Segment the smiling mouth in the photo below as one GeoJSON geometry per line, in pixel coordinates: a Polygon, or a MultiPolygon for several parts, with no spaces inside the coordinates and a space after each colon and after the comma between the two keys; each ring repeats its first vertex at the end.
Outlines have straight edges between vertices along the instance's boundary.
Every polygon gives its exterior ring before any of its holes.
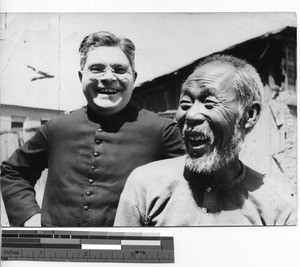
{"type": "Polygon", "coordinates": [[[101,94],[111,94],[109,95],[114,94],[115,94],[119,92],[119,91],[115,89],[111,89],[101,88],[102,89],[98,89],[97,92],[101,94]]]}
{"type": "Polygon", "coordinates": [[[204,145],[208,145],[211,144],[211,139],[210,137],[205,135],[202,133],[191,133],[189,137],[189,143],[190,147],[195,148],[196,148],[200,147],[204,145]]]}

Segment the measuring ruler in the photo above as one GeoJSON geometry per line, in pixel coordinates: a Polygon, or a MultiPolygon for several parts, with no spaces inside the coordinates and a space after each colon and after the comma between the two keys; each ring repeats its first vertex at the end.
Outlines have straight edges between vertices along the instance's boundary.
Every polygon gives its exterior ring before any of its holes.
{"type": "Polygon", "coordinates": [[[1,260],[28,261],[55,261],[98,262],[119,262],[160,263],[174,263],[174,244],[172,236],[164,236],[158,233],[110,232],[87,231],[31,230],[25,230],[2,229],[2,237],[1,260]]]}

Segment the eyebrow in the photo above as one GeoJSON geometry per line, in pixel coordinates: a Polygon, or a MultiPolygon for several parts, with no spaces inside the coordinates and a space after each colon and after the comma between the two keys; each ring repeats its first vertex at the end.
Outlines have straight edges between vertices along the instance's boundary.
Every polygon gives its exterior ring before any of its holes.
{"type": "Polygon", "coordinates": [[[127,67],[131,65],[125,64],[116,63],[114,64],[110,65],[113,67],[127,67]]]}
{"type": "MultiPolygon", "coordinates": [[[[128,67],[128,65],[126,64],[115,63],[113,64],[109,64],[109,66],[114,67],[128,67]]],[[[95,66],[105,67],[108,66],[108,65],[100,63],[92,63],[90,66],[90,67],[95,66]]]]}
{"type": "Polygon", "coordinates": [[[190,96],[192,95],[191,91],[190,90],[195,88],[196,89],[200,89],[200,88],[202,89],[203,87],[203,90],[201,94],[201,96],[207,97],[209,95],[213,95],[215,96],[216,89],[211,87],[202,86],[194,88],[196,87],[192,85],[191,86],[187,86],[183,88],[182,89],[182,94],[184,94],[184,93],[190,96]]]}
{"type": "Polygon", "coordinates": [[[104,66],[103,67],[107,65],[100,63],[93,63],[88,67],[97,66],[102,66],[100,67],[104,66]]]}

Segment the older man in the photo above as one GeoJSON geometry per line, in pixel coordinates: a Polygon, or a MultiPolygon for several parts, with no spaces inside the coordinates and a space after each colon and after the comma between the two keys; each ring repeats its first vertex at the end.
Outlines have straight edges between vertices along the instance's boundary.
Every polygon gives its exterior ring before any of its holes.
{"type": "Polygon", "coordinates": [[[296,215],[293,209],[277,192],[272,185],[272,180],[243,164],[239,159],[239,152],[241,144],[246,134],[251,131],[257,121],[261,110],[262,94],[262,86],[260,78],[255,69],[244,61],[231,56],[215,55],[204,60],[188,78],[183,85],[178,110],[176,116],[181,129],[185,144],[187,155],[182,157],[154,162],[138,168],[130,175],[121,197],[115,221],[115,226],[189,226],[212,225],[283,225],[296,223],[296,215]]]}
{"type": "Polygon", "coordinates": [[[14,226],[30,225],[41,226],[112,226],[119,198],[126,180],[131,171],[137,167],[155,160],[183,155],[181,135],[176,123],[171,120],[163,118],[151,112],[133,106],[130,102],[136,76],[134,58],[135,46],[128,38],[119,38],[109,32],[97,32],[86,36],[80,46],[80,66],[79,77],[82,83],[82,88],[87,101],[87,106],[48,122],[38,130],[37,134],[22,147],[15,152],[10,159],[2,164],[1,181],[2,193],[10,224],[14,226]],[[34,186],[44,168],[48,168],[48,176],[43,201],[42,210],[38,205],[35,198],[34,186]]]}

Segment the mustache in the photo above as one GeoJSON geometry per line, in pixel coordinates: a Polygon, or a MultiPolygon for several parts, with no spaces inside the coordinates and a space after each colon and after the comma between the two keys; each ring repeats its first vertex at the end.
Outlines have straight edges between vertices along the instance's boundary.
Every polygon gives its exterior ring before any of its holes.
{"type": "Polygon", "coordinates": [[[215,136],[211,128],[205,123],[193,125],[189,125],[186,123],[184,123],[182,133],[183,138],[189,137],[208,140],[211,144],[214,142],[215,138],[215,136]]]}

